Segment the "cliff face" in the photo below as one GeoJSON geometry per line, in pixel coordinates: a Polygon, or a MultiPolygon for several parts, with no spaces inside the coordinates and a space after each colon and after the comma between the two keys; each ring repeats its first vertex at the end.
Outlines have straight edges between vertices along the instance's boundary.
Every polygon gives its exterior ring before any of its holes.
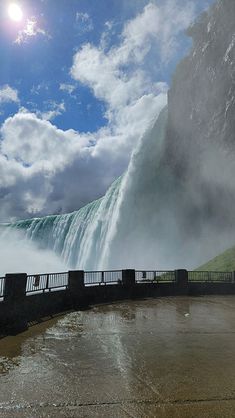
{"type": "Polygon", "coordinates": [[[169,116],[167,137],[168,153],[172,157],[171,162],[175,167],[180,162],[187,165],[188,155],[194,153],[193,159],[197,164],[204,149],[214,145],[219,146],[229,152],[235,148],[235,4],[234,0],[220,0],[205,13],[199,19],[187,32],[192,37],[193,45],[191,52],[177,67],[169,94],[168,100],[169,116]]]}
{"type": "Polygon", "coordinates": [[[193,43],[191,52],[177,67],[169,93],[168,102],[168,121],[166,134],[164,162],[171,167],[173,174],[187,191],[188,199],[192,204],[182,208],[184,216],[184,221],[194,225],[194,231],[199,233],[205,222],[217,231],[223,231],[233,229],[235,242],[235,218],[234,214],[235,194],[235,22],[235,0],[219,0],[206,12],[199,19],[188,31],[188,35],[192,37],[193,43]]]}

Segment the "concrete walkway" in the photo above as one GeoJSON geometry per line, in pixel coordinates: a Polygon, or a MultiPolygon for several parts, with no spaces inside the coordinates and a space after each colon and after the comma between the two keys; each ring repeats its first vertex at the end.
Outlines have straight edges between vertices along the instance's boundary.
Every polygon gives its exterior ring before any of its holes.
{"type": "Polygon", "coordinates": [[[66,417],[112,418],[143,417],[218,418],[235,417],[235,296],[221,297],[180,297],[120,303],[97,307],[85,312],[70,313],[63,317],[31,328],[27,332],[16,337],[11,337],[0,340],[0,417],[38,417],[66,417]]]}

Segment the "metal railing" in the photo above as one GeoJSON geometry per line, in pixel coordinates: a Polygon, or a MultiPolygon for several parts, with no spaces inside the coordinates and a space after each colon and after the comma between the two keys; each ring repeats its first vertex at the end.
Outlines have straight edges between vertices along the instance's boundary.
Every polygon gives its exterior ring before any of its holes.
{"type": "Polygon", "coordinates": [[[150,282],[154,283],[175,282],[175,271],[144,271],[136,270],[135,273],[135,278],[136,282],[150,282]]]}
{"type": "Polygon", "coordinates": [[[26,294],[38,293],[47,292],[58,290],[66,289],[68,285],[68,272],[65,272],[61,273],[54,273],[44,274],[28,275],[27,278],[26,294]]]}
{"type": "Polygon", "coordinates": [[[188,281],[191,282],[207,282],[220,283],[218,282],[226,283],[230,283],[234,282],[234,273],[232,272],[227,272],[199,271],[189,271],[188,274],[188,281]]]}
{"type": "Polygon", "coordinates": [[[2,301],[4,297],[5,280],[5,277],[1,277],[0,280],[0,301],[2,301]]]}
{"type": "MultiPolygon", "coordinates": [[[[27,276],[26,295],[44,293],[59,290],[64,290],[68,289],[68,282],[69,272],[64,272],[62,273],[36,274],[27,276]]],[[[235,272],[201,271],[188,271],[188,281],[191,283],[235,283],[235,272]]],[[[85,286],[115,284],[122,282],[122,270],[112,270],[108,271],[84,271],[84,282],[85,286]]],[[[176,282],[176,275],[175,271],[169,270],[135,270],[135,279],[136,283],[171,283],[176,282]]],[[[5,277],[0,277],[0,301],[4,300],[5,277]]]]}
{"type": "Polygon", "coordinates": [[[96,285],[115,284],[119,283],[122,279],[122,270],[114,270],[110,271],[88,271],[84,272],[84,279],[85,285],[96,285]]]}

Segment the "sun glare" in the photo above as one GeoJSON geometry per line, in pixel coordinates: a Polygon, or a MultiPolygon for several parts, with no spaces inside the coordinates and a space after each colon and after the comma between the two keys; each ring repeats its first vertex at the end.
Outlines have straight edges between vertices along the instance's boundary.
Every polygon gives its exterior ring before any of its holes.
{"type": "Polygon", "coordinates": [[[8,8],[8,12],[10,19],[16,22],[17,22],[21,21],[23,17],[23,13],[21,7],[16,3],[11,3],[8,8]]]}

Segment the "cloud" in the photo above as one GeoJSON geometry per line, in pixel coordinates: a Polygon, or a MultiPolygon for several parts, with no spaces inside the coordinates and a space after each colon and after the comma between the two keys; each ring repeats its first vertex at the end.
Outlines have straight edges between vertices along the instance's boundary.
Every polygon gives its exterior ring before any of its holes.
{"type": "Polygon", "coordinates": [[[151,92],[151,81],[150,74],[145,71],[145,60],[152,49],[158,49],[159,61],[159,65],[171,59],[176,54],[177,37],[192,21],[194,14],[194,8],[191,2],[182,8],[176,0],[167,0],[161,7],[153,3],[146,5],[143,11],[133,19],[126,23],[121,36],[121,41],[120,45],[110,48],[107,52],[102,44],[98,47],[89,43],[82,46],[82,48],[75,54],[71,74],[74,79],[90,87],[96,97],[104,101],[113,108],[119,106],[136,99],[147,91],[151,92]]]}
{"type": "Polygon", "coordinates": [[[48,103],[50,108],[48,111],[42,112],[38,112],[38,114],[42,119],[47,120],[52,120],[58,116],[62,115],[66,110],[65,104],[64,102],[58,103],[52,101],[48,103]]]}
{"type": "Polygon", "coordinates": [[[89,32],[93,30],[94,29],[93,22],[91,18],[88,13],[77,12],[76,15],[76,22],[78,25],[79,30],[82,32],[89,32]]]}
{"type": "Polygon", "coordinates": [[[61,89],[59,90],[66,92],[71,95],[74,91],[76,88],[76,86],[72,84],[68,83],[61,83],[59,88],[61,89]]]}
{"type": "Polygon", "coordinates": [[[53,167],[54,169],[57,165],[66,164],[66,158],[72,150],[80,149],[82,144],[74,140],[79,136],[76,132],[71,130],[66,132],[58,129],[51,124],[46,120],[39,119],[36,115],[28,112],[25,110],[12,117],[8,118],[2,126],[1,131],[3,142],[2,140],[1,150],[3,154],[7,156],[9,160],[21,161],[25,166],[36,166],[42,162],[48,168],[53,167]]]}
{"type": "Polygon", "coordinates": [[[30,109],[23,106],[22,105],[19,109],[19,114],[21,113],[28,114],[30,113],[36,116],[40,119],[48,121],[52,121],[54,119],[58,116],[62,115],[66,110],[65,104],[63,101],[59,103],[58,103],[54,101],[50,100],[44,102],[44,109],[45,110],[41,111],[37,109],[37,104],[33,102],[27,102],[27,104],[30,108],[32,110],[28,110],[30,109]]]}
{"type": "Polygon", "coordinates": [[[28,38],[31,38],[36,36],[40,34],[40,35],[45,36],[48,38],[50,38],[49,34],[43,29],[39,27],[37,21],[35,17],[31,17],[33,18],[27,19],[27,20],[25,28],[19,31],[17,37],[13,43],[20,44],[27,42],[28,38]]]}
{"type": "Polygon", "coordinates": [[[17,90],[13,88],[8,85],[3,85],[5,86],[0,87],[0,104],[12,102],[19,103],[18,92],[17,90]]]}
{"type": "MultiPolygon", "coordinates": [[[[175,54],[172,45],[178,42],[177,36],[187,25],[191,19],[193,11],[192,7],[179,7],[177,1],[168,0],[160,6],[150,3],[133,19],[125,23],[118,44],[108,48],[102,42],[97,46],[87,43],[74,55],[71,75],[73,79],[89,87],[96,98],[103,101],[107,123],[95,133],[80,133],[71,129],[66,131],[59,129],[49,121],[56,113],[64,111],[63,104],[59,104],[41,113],[33,113],[24,109],[6,120],[0,130],[1,141],[0,156],[0,220],[44,215],[50,213],[62,213],[74,210],[104,194],[111,182],[126,170],[132,151],[149,126],[153,124],[160,110],[166,103],[167,84],[158,75],[149,63],[155,60],[156,50],[159,58],[158,66],[162,66],[164,62],[175,54]],[[168,9],[172,6],[174,13],[168,9]]],[[[60,84],[60,90],[72,92],[73,83],[69,84],[60,84]]],[[[108,24],[105,30],[109,30],[108,24]]]]}
{"type": "Polygon", "coordinates": [[[138,61],[143,59],[148,51],[146,44],[150,40],[152,39],[159,49],[159,57],[162,62],[167,62],[176,54],[178,43],[178,36],[188,27],[195,17],[195,6],[193,1],[187,1],[183,3],[178,0],[166,0],[160,5],[153,3],[146,5],[142,13],[141,13],[134,19],[128,22],[125,27],[123,33],[123,44],[119,51],[120,60],[132,59],[138,61]]]}
{"type": "Polygon", "coordinates": [[[37,85],[33,85],[33,86],[30,91],[32,93],[30,94],[38,95],[43,91],[48,91],[49,89],[49,83],[47,83],[44,81],[42,82],[37,85]]]}
{"type": "Polygon", "coordinates": [[[45,214],[71,211],[102,195],[113,180],[121,174],[127,166],[131,152],[140,135],[154,118],[159,110],[166,102],[166,95],[150,95],[142,97],[134,104],[128,108],[128,112],[120,114],[120,124],[102,128],[94,134],[80,134],[73,130],[62,131],[48,121],[41,119],[32,113],[20,112],[6,120],[1,129],[0,178],[0,193],[1,199],[0,220],[38,216],[45,214]]]}

